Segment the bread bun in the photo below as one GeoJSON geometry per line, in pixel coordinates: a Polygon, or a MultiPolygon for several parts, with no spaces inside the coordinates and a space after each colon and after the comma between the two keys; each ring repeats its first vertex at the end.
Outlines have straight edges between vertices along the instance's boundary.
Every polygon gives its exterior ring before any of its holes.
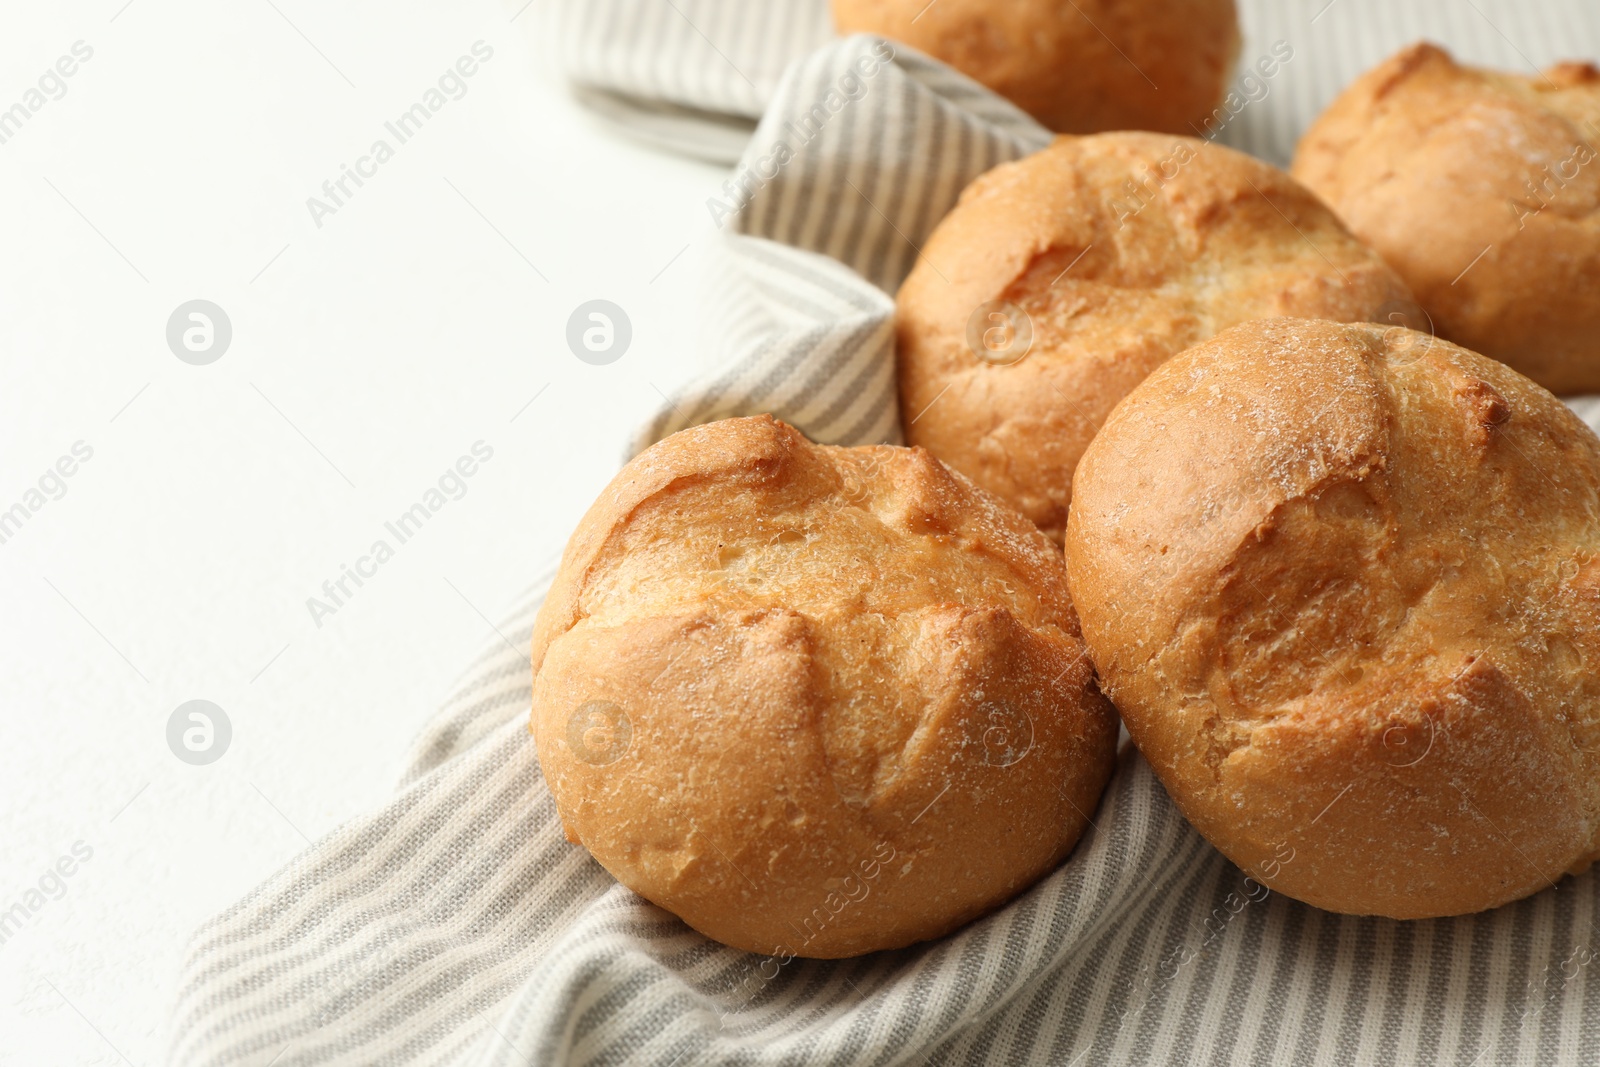
{"type": "Polygon", "coordinates": [[[1076,133],[1131,129],[1186,133],[1205,123],[1221,100],[1240,48],[1240,34],[1234,0],[1014,0],[1004,3],[969,0],[831,0],[835,24],[841,33],[868,32],[901,41],[942,61],[1016,103],[1053,131],[1076,133]]]}
{"type": "Polygon", "coordinates": [[[742,949],[788,957],[846,957],[939,936],[1010,899],[1059,863],[1082,833],[1111,771],[1116,734],[1115,713],[1098,692],[1078,633],[1060,556],[1036,528],[919,449],[818,447],[781,422],[765,416],[722,421],[679,432],[642,453],[619,473],[578,525],[533,632],[532,727],[542,767],[570,839],[582,842],[618,880],[709,936],[742,949]]]}
{"type": "Polygon", "coordinates": [[[1526,896],[1594,859],[1600,818],[1600,440],[1551,394],[1498,362],[1406,329],[1294,319],[1241,324],[1167,362],[1119,404],[1079,464],[1065,553],[1085,637],[1104,684],[1137,744],[1186,817],[1232,861],[1289,896],[1332,911],[1411,918],[1471,913],[1526,896]]]}
{"type": "Polygon", "coordinates": [[[1409,283],[1440,335],[1504,362],[1558,393],[1600,391],[1600,114],[1600,71],[1590,64],[1564,63],[1535,78],[1462,67],[1438,47],[1420,43],[1401,52],[1354,82],[1307,131],[1297,150],[1292,173],[1328,202],[1357,235],[1374,247],[1409,283]]]}
{"type": "Polygon", "coordinates": [[[1116,132],[1080,138],[1064,137],[1037,154],[995,168],[975,181],[931,236],[897,298],[897,334],[902,418],[909,443],[923,446],[983,487],[1016,505],[1059,542],[1077,460],[1112,407],[1158,365],[1176,353],[1242,320],[1286,315],[1355,321],[1411,308],[1407,288],[1377,256],[1350,236],[1329,210],[1285,173],[1249,156],[1192,138],[1116,132]]]}

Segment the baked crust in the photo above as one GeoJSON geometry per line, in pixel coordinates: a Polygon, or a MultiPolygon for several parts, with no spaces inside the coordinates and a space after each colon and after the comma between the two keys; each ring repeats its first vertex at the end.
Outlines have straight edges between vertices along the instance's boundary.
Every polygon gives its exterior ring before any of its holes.
{"type": "Polygon", "coordinates": [[[1408,290],[1389,267],[1352,237],[1325,206],[1284,172],[1236,151],[1192,138],[1138,132],[1060,138],[1040,153],[995,168],[974,181],[931,236],[896,300],[899,384],[906,437],[1017,507],[1059,543],[1070,499],[1073,470],[1089,441],[1114,405],[1164,359],[1242,320],[1280,316],[1360,320],[1411,307],[1408,290]],[[1032,330],[1031,348],[1017,363],[980,359],[968,333],[975,314],[998,301],[1020,308],[1032,330]]]}
{"type": "Polygon", "coordinates": [[[1441,336],[1502,361],[1558,393],[1600,391],[1600,69],[1588,63],[1563,63],[1534,78],[1461,66],[1439,47],[1420,43],[1404,50],[1358,79],[1311,125],[1298,146],[1292,172],[1333,207],[1354,232],[1378,251],[1409,283],[1441,336]]]}
{"type": "Polygon", "coordinates": [[[577,527],[534,629],[532,727],[544,772],[567,830],[624,884],[727,945],[778,956],[841,957],[937,937],[1003,903],[1059,863],[1081,834],[1111,772],[1116,714],[1096,689],[1068,595],[1064,562],[1037,529],[919,449],[819,447],[771,416],[727,420],[682,431],[646,450],[620,472],[577,527]]]}
{"type": "Polygon", "coordinates": [[[1001,4],[975,0],[832,0],[834,22],[841,33],[873,33],[901,41],[946,63],[1019,105],[1052,131],[1075,133],[1128,129],[1186,133],[1205,123],[1222,99],[1241,46],[1235,0],[1144,0],[1134,3],[1100,0],[1016,0],[1001,4]]]}
{"type": "Polygon", "coordinates": [[[1239,325],[1167,362],[1118,406],[1079,464],[1065,548],[1073,590],[1092,657],[1133,738],[1187,818],[1233,862],[1290,896],[1333,911],[1414,918],[1470,913],[1529,895],[1594,859],[1600,806],[1600,440],[1551,394],[1502,364],[1413,330],[1278,319],[1239,325]]]}

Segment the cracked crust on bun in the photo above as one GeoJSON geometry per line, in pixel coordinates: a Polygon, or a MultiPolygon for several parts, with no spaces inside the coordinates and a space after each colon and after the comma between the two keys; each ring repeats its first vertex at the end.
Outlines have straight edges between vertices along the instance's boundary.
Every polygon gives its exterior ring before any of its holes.
{"type": "Polygon", "coordinates": [[[1328,202],[1350,228],[1384,257],[1410,285],[1440,336],[1503,362],[1560,394],[1600,391],[1600,70],[1590,63],[1565,62],[1533,77],[1462,66],[1433,44],[1409,47],[1355,81],[1311,126],[1298,146],[1292,174],[1328,202]]]}
{"type": "Polygon", "coordinates": [[[1057,551],[1027,520],[917,448],[817,446],[782,422],[760,415],[686,429],[651,447],[624,467],[578,525],[534,628],[532,728],[543,771],[567,832],[624,884],[717,941],[778,957],[846,957],[937,937],[1005,903],[1060,863],[1082,834],[1113,767],[1116,713],[1096,689],[1057,551]]]}
{"type": "Polygon", "coordinates": [[[1533,894],[1595,859],[1600,812],[1600,440],[1550,393],[1502,364],[1417,331],[1368,325],[1278,319],[1239,325],[1165,363],[1118,406],[1079,464],[1065,548],[1072,587],[1092,657],[1133,738],[1185,816],[1233,862],[1286,895],[1332,911],[1407,919],[1473,913],[1533,894]]]}
{"type": "Polygon", "coordinates": [[[1400,277],[1349,233],[1326,206],[1283,171],[1235,151],[1193,138],[1134,133],[1061,138],[1040,153],[994,168],[973,182],[931,236],[897,297],[897,343],[901,408],[908,443],[921,446],[1019,509],[1059,543],[1070,502],[1073,471],[1084,449],[1114,405],[1164,360],[1242,320],[1286,316],[1354,321],[1393,316],[1409,325],[1416,310],[1400,277]]]}

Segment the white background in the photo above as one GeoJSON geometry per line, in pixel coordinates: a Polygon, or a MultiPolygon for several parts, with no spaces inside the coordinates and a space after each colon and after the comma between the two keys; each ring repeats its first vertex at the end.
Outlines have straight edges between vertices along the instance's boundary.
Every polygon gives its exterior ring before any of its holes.
{"type": "Polygon", "coordinates": [[[94,55],[0,152],[0,510],[11,506],[80,438],[95,454],[0,552],[0,912],[13,905],[80,839],[94,855],[0,952],[0,1064],[159,1064],[175,972],[189,932],[337,824],[386,797],[414,734],[492,632],[477,612],[498,621],[613,472],[628,433],[695,367],[689,308],[711,223],[704,205],[723,172],[621,142],[580,113],[539,60],[537,7],[518,17],[497,2],[313,4],[295,0],[103,0],[73,5],[7,4],[0,38],[0,108],[8,107],[80,39],[94,55]],[[318,630],[304,604],[481,439],[495,453],[451,503],[318,630]],[[319,230],[305,203],[383,131],[480,38],[495,54],[453,99],[319,230]],[[631,349],[609,367],[580,363],[563,341],[570,311],[594,297],[621,304],[634,324],[631,349]],[[235,728],[230,750],[210,767],[184,765],[166,747],[166,721],[177,705],[197,697],[219,703],[235,728]],[[195,297],[219,303],[233,324],[232,347],[208,367],[180,363],[164,340],[168,315],[195,297]]]}
{"type": "MultiPolygon", "coordinates": [[[[518,16],[520,1],[96,0],[57,6],[11,0],[0,11],[0,111],[10,106],[81,39],[94,55],[0,152],[0,511],[13,505],[80,439],[94,455],[0,552],[0,913],[20,901],[77,841],[94,854],[0,951],[0,1065],[158,1064],[175,973],[187,935],[329,829],[387,797],[413,736],[493,630],[617,467],[625,438],[698,365],[693,316],[702,256],[714,232],[704,204],[726,172],[631,145],[586,118],[554,79],[540,1],[518,16]],[[495,456],[320,629],[305,604],[482,439],[495,456]],[[495,56],[320,229],[305,204],[358,156],[480,39],[495,56]],[[198,697],[219,703],[234,724],[232,746],[213,766],[189,767],[166,747],[166,722],[177,705],[198,697]],[[563,339],[569,314],[596,297],[621,304],[633,322],[632,348],[609,367],[580,363],[563,339]],[[178,305],[200,297],[221,305],[234,327],[231,348],[209,367],[181,363],[166,346],[166,321],[178,305]]],[[[1246,62],[1279,38],[1295,41],[1295,63],[1222,139],[1282,163],[1301,123],[1355,74],[1419,36],[1441,40],[1465,60],[1518,70],[1597,50],[1592,0],[1257,0],[1246,7],[1246,62]]]]}

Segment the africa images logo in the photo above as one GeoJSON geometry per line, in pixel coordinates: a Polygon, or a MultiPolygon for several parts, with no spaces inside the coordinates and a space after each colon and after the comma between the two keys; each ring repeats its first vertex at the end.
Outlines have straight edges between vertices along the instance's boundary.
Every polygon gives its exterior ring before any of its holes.
{"type": "Polygon", "coordinates": [[[377,576],[380,567],[396,555],[396,550],[417,535],[428,522],[450,502],[462,499],[469,490],[468,482],[494,455],[494,448],[482,439],[471,444],[470,455],[462,455],[438,477],[436,485],[428,488],[417,502],[413,503],[393,520],[384,522],[384,530],[394,541],[381,537],[372,542],[367,553],[356,557],[353,567],[341,562],[339,575],[322,583],[323,599],[314,595],[307,598],[306,607],[316,628],[321,629],[326,617],[334,615],[350,601],[367,581],[377,576]]]}
{"type": "Polygon", "coordinates": [[[70,55],[61,55],[52,67],[45,70],[37,79],[36,86],[26,89],[18,102],[0,111],[0,144],[4,144],[20,133],[24,125],[50,101],[62,99],[68,92],[67,80],[77,73],[81,64],[89,61],[94,56],[94,49],[81,39],[71,44],[70,55]]]}
{"type": "Polygon", "coordinates": [[[388,139],[379,138],[371,144],[367,153],[356,158],[354,167],[341,163],[341,174],[323,182],[322,197],[310,196],[306,202],[313,224],[321,230],[325,216],[336,214],[365,182],[377,175],[379,166],[386,163],[395,156],[397,146],[405,144],[421,131],[424,125],[450,101],[462,99],[468,92],[468,80],[478,72],[480,64],[488,62],[494,55],[493,48],[481,39],[471,45],[471,55],[462,55],[423,93],[419,102],[413,104],[392,121],[385,122],[384,127],[396,144],[391,145],[388,139]]]}

